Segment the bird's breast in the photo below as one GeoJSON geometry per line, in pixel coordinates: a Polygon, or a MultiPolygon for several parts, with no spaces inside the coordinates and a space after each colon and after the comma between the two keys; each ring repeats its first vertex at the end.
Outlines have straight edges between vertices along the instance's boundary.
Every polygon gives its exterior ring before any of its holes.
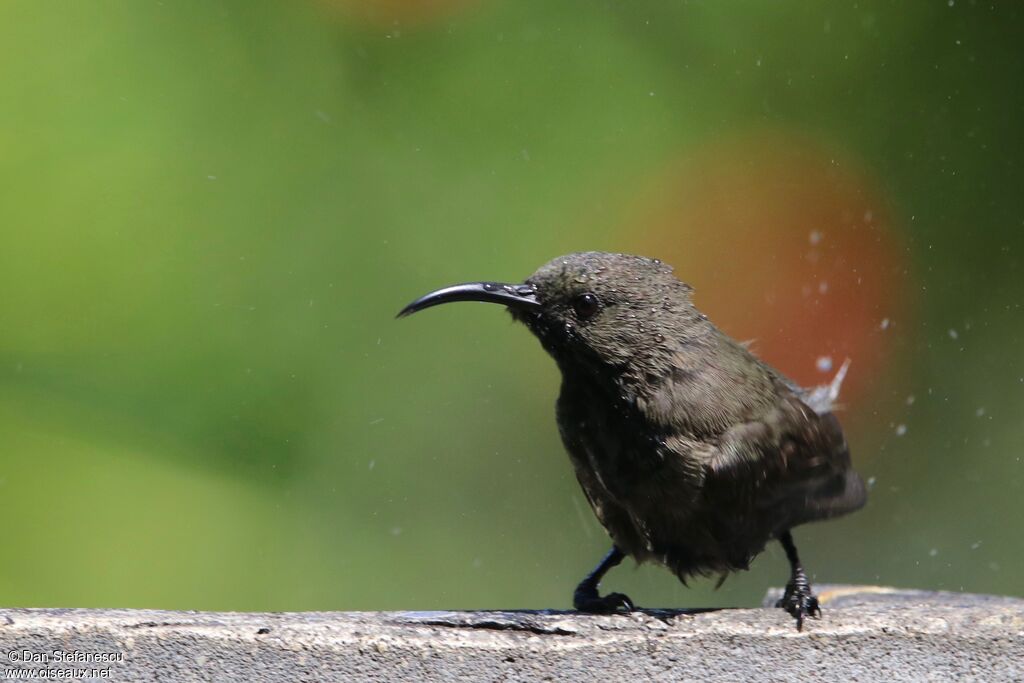
{"type": "Polygon", "coordinates": [[[621,396],[608,396],[606,392],[591,388],[576,388],[570,385],[563,387],[558,406],[559,425],[563,440],[576,467],[589,470],[603,489],[617,500],[628,500],[632,488],[643,478],[659,467],[658,439],[644,428],[641,419],[621,396]]]}

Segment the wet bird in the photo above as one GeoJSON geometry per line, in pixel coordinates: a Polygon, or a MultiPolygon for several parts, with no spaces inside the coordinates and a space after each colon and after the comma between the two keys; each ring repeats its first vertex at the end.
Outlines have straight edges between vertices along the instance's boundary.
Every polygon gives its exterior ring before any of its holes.
{"type": "Polygon", "coordinates": [[[574,608],[595,613],[629,612],[635,607],[623,593],[599,594],[598,587],[606,572],[627,557],[663,564],[681,580],[745,569],[773,538],[782,543],[792,572],[778,606],[785,609],[802,629],[805,618],[821,614],[790,532],[797,525],[850,513],[866,503],[863,479],[852,470],[848,446],[832,407],[847,366],[843,365],[832,384],[808,390],[801,388],[719,330],[692,303],[692,287],[678,280],[670,267],[656,259],[598,252],[568,254],[545,264],[522,284],[475,282],[442,288],[413,301],[399,313],[399,318],[445,302],[476,301],[502,304],[533,333],[561,369],[562,381],[556,415],[561,436],[585,496],[614,543],[608,555],[574,590],[574,608]]]}

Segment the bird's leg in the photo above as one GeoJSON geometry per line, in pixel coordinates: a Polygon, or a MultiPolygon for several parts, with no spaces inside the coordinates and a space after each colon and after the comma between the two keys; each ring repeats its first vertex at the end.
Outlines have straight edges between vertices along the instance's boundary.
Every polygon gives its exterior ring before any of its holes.
{"type": "Polygon", "coordinates": [[[776,607],[780,607],[784,609],[796,619],[798,631],[802,631],[804,618],[808,616],[820,617],[821,611],[817,599],[813,594],[806,574],[800,562],[791,532],[787,530],[779,538],[791,567],[791,577],[786,586],[783,597],[776,603],[776,607]]]}
{"type": "Polygon", "coordinates": [[[633,602],[625,595],[620,593],[612,593],[601,597],[598,592],[598,587],[606,572],[619,564],[625,556],[623,552],[614,545],[597,567],[581,581],[575,590],[573,600],[574,608],[582,612],[601,613],[631,612],[634,608],[633,602]]]}

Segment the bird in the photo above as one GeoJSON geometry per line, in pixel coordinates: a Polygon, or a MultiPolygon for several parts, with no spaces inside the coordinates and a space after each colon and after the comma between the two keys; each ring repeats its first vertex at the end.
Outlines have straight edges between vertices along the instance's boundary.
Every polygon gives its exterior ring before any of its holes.
{"type": "Polygon", "coordinates": [[[801,631],[807,617],[820,617],[821,611],[791,534],[796,526],[853,512],[866,504],[865,482],[852,467],[849,448],[833,408],[849,362],[844,363],[831,384],[805,390],[717,328],[693,303],[693,288],[676,277],[672,268],[658,259],[593,251],[573,253],[550,260],[521,284],[481,281],[444,287],[416,299],[400,311],[398,318],[447,302],[474,301],[501,304],[534,334],[561,370],[562,382],[555,409],[559,433],[587,501],[612,540],[611,549],[575,589],[572,604],[577,611],[593,613],[628,613],[637,607],[622,593],[599,594],[599,585],[607,572],[627,558],[664,565],[685,585],[691,577],[720,575],[719,584],[732,572],[746,569],[771,540],[780,542],[790,566],[790,577],[776,606],[785,609],[801,631]]]}

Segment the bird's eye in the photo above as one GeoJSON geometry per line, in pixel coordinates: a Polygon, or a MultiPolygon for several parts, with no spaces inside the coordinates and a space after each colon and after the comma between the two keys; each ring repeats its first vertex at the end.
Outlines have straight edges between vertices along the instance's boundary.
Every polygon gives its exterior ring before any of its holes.
{"type": "Polygon", "coordinates": [[[600,310],[601,306],[600,302],[594,294],[588,292],[576,297],[573,301],[573,309],[577,317],[581,320],[585,320],[591,318],[600,310]]]}

